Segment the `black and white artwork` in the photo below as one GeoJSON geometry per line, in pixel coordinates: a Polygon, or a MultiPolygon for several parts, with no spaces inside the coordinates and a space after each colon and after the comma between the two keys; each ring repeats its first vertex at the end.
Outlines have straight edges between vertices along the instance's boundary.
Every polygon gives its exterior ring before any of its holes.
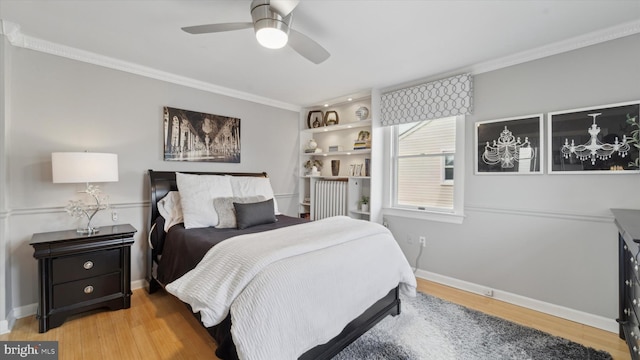
{"type": "Polygon", "coordinates": [[[638,126],[640,101],[629,102],[548,113],[549,151],[549,159],[548,164],[550,173],[578,174],[585,173],[602,173],[617,174],[638,172],[638,126]]]}
{"type": "Polygon", "coordinates": [[[210,162],[240,163],[240,119],[231,117],[204,113],[168,107],[164,107],[164,161],[187,161],[210,162]]]}
{"type": "Polygon", "coordinates": [[[476,122],[476,174],[542,174],[541,165],[543,143],[542,132],[543,114],[476,122]]]}

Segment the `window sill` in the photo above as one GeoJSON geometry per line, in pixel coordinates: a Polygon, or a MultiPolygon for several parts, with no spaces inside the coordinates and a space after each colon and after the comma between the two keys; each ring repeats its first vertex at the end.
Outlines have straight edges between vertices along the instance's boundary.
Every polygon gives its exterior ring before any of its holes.
{"type": "Polygon", "coordinates": [[[451,223],[458,224],[462,224],[464,218],[464,214],[460,213],[452,213],[440,212],[425,210],[402,209],[396,208],[383,208],[382,213],[386,216],[391,216],[415,219],[433,221],[451,223]]]}

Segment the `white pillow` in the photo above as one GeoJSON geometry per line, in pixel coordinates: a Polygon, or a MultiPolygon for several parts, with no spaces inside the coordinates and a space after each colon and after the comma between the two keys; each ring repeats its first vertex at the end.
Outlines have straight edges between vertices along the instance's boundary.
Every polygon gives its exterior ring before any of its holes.
{"type": "Polygon", "coordinates": [[[165,219],[164,230],[166,232],[174,225],[184,222],[183,213],[181,203],[180,195],[178,191],[170,191],[167,195],[160,200],[157,204],[158,211],[163,218],[165,219]]]}
{"type": "Polygon", "coordinates": [[[178,189],[180,193],[182,210],[183,210],[185,229],[216,226],[219,222],[218,217],[213,204],[213,199],[220,197],[232,197],[233,193],[230,181],[228,176],[208,175],[197,175],[180,173],[176,173],[176,178],[178,189]]]}
{"type": "Polygon", "coordinates": [[[260,177],[229,176],[234,197],[264,196],[265,200],[273,199],[274,207],[274,212],[276,215],[280,215],[275,197],[271,185],[269,178],[260,177]]]}

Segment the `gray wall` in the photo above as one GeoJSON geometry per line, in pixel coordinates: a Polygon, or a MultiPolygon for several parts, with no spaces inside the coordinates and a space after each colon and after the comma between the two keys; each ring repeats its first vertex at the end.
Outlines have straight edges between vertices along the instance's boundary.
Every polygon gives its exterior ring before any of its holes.
{"type": "MultiPolygon", "coordinates": [[[[0,39],[0,78],[6,80],[1,82],[0,87],[0,264],[0,289],[7,289],[11,286],[10,277],[10,259],[8,249],[8,243],[6,242],[7,214],[5,203],[6,175],[6,164],[5,151],[7,147],[7,143],[5,135],[5,120],[7,109],[5,98],[6,88],[8,83],[7,78],[8,74],[5,70],[6,66],[5,55],[4,57],[6,47],[9,46],[7,41],[3,35],[0,39]]],[[[2,320],[6,319],[7,315],[10,310],[7,298],[3,292],[0,292],[0,325],[0,331],[5,331],[8,324],[2,320]]]]}
{"type": "Polygon", "coordinates": [[[636,100],[640,100],[640,34],[474,76],[474,114],[467,117],[466,134],[465,219],[462,225],[388,217],[388,224],[413,266],[418,253],[418,246],[406,243],[407,236],[427,235],[428,243],[419,264],[421,270],[612,319],[617,318],[617,234],[609,208],[640,208],[640,196],[635,192],[640,184],[640,175],[574,175],[480,176],[473,174],[474,159],[474,122],[636,100]]]}
{"type": "MultiPolygon", "coordinates": [[[[7,96],[11,109],[4,126],[8,141],[7,150],[8,182],[3,192],[7,197],[8,231],[4,240],[8,246],[11,258],[10,278],[14,286],[8,289],[9,309],[37,303],[36,263],[29,241],[34,232],[51,231],[73,228],[78,224],[62,210],[68,201],[75,198],[84,185],[52,183],[50,153],[56,151],[74,151],[113,152],[119,155],[119,182],[101,184],[101,188],[110,196],[110,202],[118,212],[120,223],[130,223],[138,229],[132,255],[132,280],[144,279],[148,199],[146,170],[265,171],[269,173],[281,212],[295,216],[297,208],[298,113],[215,94],[21,48],[6,46],[7,57],[11,62],[11,79],[7,96]],[[162,106],[168,106],[241,118],[241,164],[163,162],[163,133],[162,106]]],[[[108,212],[101,212],[96,216],[95,225],[113,224],[108,212]]]]}

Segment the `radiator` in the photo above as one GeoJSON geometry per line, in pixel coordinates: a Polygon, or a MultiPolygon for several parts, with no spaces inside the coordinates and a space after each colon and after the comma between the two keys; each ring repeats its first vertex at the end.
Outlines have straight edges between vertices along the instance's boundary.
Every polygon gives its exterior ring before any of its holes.
{"type": "Polygon", "coordinates": [[[340,181],[320,180],[316,182],[315,188],[314,221],[333,216],[342,215],[347,215],[347,187],[348,183],[345,181],[340,181]]]}

